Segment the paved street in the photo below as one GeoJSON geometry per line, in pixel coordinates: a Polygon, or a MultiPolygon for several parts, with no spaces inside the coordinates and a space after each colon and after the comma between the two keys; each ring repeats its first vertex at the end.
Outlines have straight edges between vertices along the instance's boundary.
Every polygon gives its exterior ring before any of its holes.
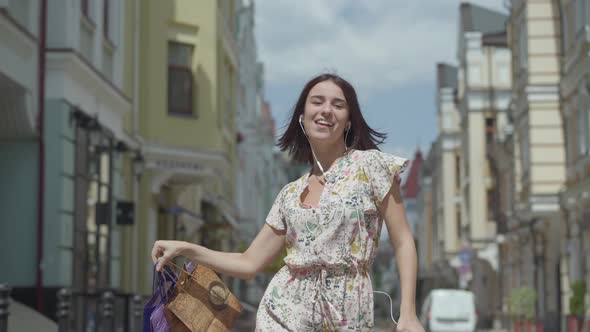
{"type": "Polygon", "coordinates": [[[57,332],[57,325],[52,321],[42,315],[33,309],[19,302],[10,299],[10,314],[8,318],[8,331],[34,331],[57,332]]]}

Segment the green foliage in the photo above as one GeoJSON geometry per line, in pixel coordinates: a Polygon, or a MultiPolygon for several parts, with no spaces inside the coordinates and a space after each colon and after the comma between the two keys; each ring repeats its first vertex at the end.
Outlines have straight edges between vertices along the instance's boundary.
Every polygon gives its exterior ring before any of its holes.
{"type": "Polygon", "coordinates": [[[585,281],[579,280],[571,284],[573,285],[571,286],[572,290],[572,295],[570,298],[570,313],[575,316],[580,317],[584,317],[586,310],[585,298],[586,290],[586,286],[585,281]]]}
{"type": "Polygon", "coordinates": [[[531,321],[535,318],[535,314],[536,292],[533,288],[529,287],[521,287],[513,289],[509,296],[509,311],[512,318],[516,320],[523,319],[527,321],[531,321]]]}

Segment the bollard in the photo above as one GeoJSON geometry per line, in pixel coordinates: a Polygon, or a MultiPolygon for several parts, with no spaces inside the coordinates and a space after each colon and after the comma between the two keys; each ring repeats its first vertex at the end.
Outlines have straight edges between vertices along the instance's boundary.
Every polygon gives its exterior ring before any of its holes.
{"type": "Polygon", "coordinates": [[[71,289],[63,288],[58,291],[57,296],[58,301],[57,306],[57,310],[58,332],[70,332],[70,322],[71,312],[70,314],[72,296],[71,289]]]}
{"type": "Polygon", "coordinates": [[[132,297],[133,309],[133,331],[140,332],[142,331],[142,321],[143,311],[142,302],[142,298],[140,295],[136,295],[132,297]]]}
{"type": "Polygon", "coordinates": [[[9,297],[11,290],[7,285],[0,284],[0,332],[7,332],[8,330],[9,303],[9,297]]]}
{"type": "Polygon", "coordinates": [[[113,331],[114,327],[113,322],[114,322],[113,318],[114,296],[112,291],[108,290],[103,293],[101,298],[102,300],[102,320],[101,318],[102,331],[113,331]]]}

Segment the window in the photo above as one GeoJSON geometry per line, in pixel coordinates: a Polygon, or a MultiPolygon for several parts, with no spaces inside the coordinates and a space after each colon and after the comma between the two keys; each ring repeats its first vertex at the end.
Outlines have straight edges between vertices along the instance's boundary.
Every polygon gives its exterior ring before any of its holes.
{"type": "Polygon", "coordinates": [[[105,38],[110,40],[109,36],[110,28],[110,11],[109,13],[110,7],[109,0],[103,0],[103,33],[105,38]]]}
{"type": "Polygon", "coordinates": [[[461,212],[459,208],[457,206],[456,209],[456,234],[458,239],[462,238],[461,237],[461,226],[462,228],[461,221],[461,212]]]}
{"type": "MultiPolygon", "coordinates": [[[[570,166],[575,158],[574,153],[575,149],[573,148],[574,142],[573,134],[575,131],[572,126],[572,121],[570,116],[566,116],[564,119],[564,130],[566,134],[565,137],[566,150],[565,148],[566,156],[566,162],[570,166]]],[[[563,104],[563,114],[571,114],[569,110],[568,101],[566,100],[563,104]]]]}
{"type": "Polygon", "coordinates": [[[508,205],[506,201],[507,193],[508,189],[507,178],[507,174],[500,171],[498,175],[497,173],[497,177],[498,183],[496,184],[497,196],[497,208],[499,213],[504,213],[502,212],[508,211],[508,205]]]}
{"type": "Polygon", "coordinates": [[[486,133],[494,133],[495,131],[495,120],[493,117],[489,117],[485,119],[485,127],[486,133]]]}
{"type": "Polygon", "coordinates": [[[169,42],[168,47],[168,113],[180,115],[193,115],[193,85],[194,79],[191,67],[194,47],[192,45],[175,42],[169,42]]]}
{"type": "Polygon", "coordinates": [[[530,166],[530,144],[529,137],[528,124],[526,121],[522,121],[521,130],[522,135],[520,138],[520,147],[521,151],[520,152],[521,156],[522,168],[523,173],[528,173],[530,166]]]}
{"type": "Polygon", "coordinates": [[[495,215],[496,203],[495,194],[495,190],[493,189],[487,189],[486,191],[487,205],[487,220],[489,221],[494,219],[495,215]]]}
{"type": "Polygon", "coordinates": [[[590,147],[590,141],[589,122],[590,120],[588,115],[588,111],[578,110],[576,115],[577,117],[577,127],[578,149],[578,156],[583,156],[588,155],[590,147]]]}
{"type": "Polygon", "coordinates": [[[495,130],[495,119],[493,118],[486,118],[485,121],[485,126],[486,144],[487,152],[492,154],[494,146],[495,130]]]}
{"type": "Polygon", "coordinates": [[[523,17],[520,22],[519,35],[519,60],[521,68],[526,68],[528,63],[528,44],[527,46],[528,41],[526,21],[523,17]]]}
{"type": "Polygon", "coordinates": [[[575,32],[576,34],[581,31],[584,27],[586,23],[585,15],[586,13],[586,1],[588,0],[573,0],[574,11],[575,15],[574,20],[574,24],[575,32]]]}
{"type": "Polygon", "coordinates": [[[469,80],[468,84],[476,84],[481,83],[481,65],[477,64],[474,64],[470,65],[468,70],[469,74],[469,80]]]}
{"type": "Polygon", "coordinates": [[[460,161],[461,163],[460,157],[461,156],[457,155],[455,157],[455,184],[456,192],[460,192],[461,181],[460,166],[460,161]]]}
{"type": "Polygon", "coordinates": [[[571,11],[571,3],[567,3],[562,6],[562,17],[561,21],[562,39],[562,51],[566,52],[569,48],[571,36],[570,28],[571,16],[570,9],[571,11]]]}
{"type": "Polygon", "coordinates": [[[81,11],[84,15],[88,17],[89,15],[89,0],[81,0],[81,11]]]}
{"type": "Polygon", "coordinates": [[[509,84],[510,82],[510,76],[509,65],[506,63],[499,63],[498,66],[498,83],[503,84],[509,84]]]}
{"type": "Polygon", "coordinates": [[[94,22],[94,6],[93,8],[94,2],[91,0],[80,0],[80,6],[81,12],[84,16],[85,17],[92,22],[94,22]]]}

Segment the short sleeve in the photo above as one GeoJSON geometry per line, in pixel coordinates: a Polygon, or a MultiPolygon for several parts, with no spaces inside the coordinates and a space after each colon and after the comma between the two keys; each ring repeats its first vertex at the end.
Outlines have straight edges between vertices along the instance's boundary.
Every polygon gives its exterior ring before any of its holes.
{"type": "Polygon", "coordinates": [[[390,190],[396,175],[403,173],[409,164],[409,160],[405,158],[382,152],[378,150],[368,150],[365,157],[364,168],[366,176],[372,191],[374,201],[379,203],[382,202],[386,195],[390,190]]]}
{"type": "Polygon", "coordinates": [[[282,231],[286,230],[286,224],[282,206],[283,206],[283,202],[285,194],[285,188],[279,192],[267,216],[265,221],[268,225],[277,230],[282,231]]]}

